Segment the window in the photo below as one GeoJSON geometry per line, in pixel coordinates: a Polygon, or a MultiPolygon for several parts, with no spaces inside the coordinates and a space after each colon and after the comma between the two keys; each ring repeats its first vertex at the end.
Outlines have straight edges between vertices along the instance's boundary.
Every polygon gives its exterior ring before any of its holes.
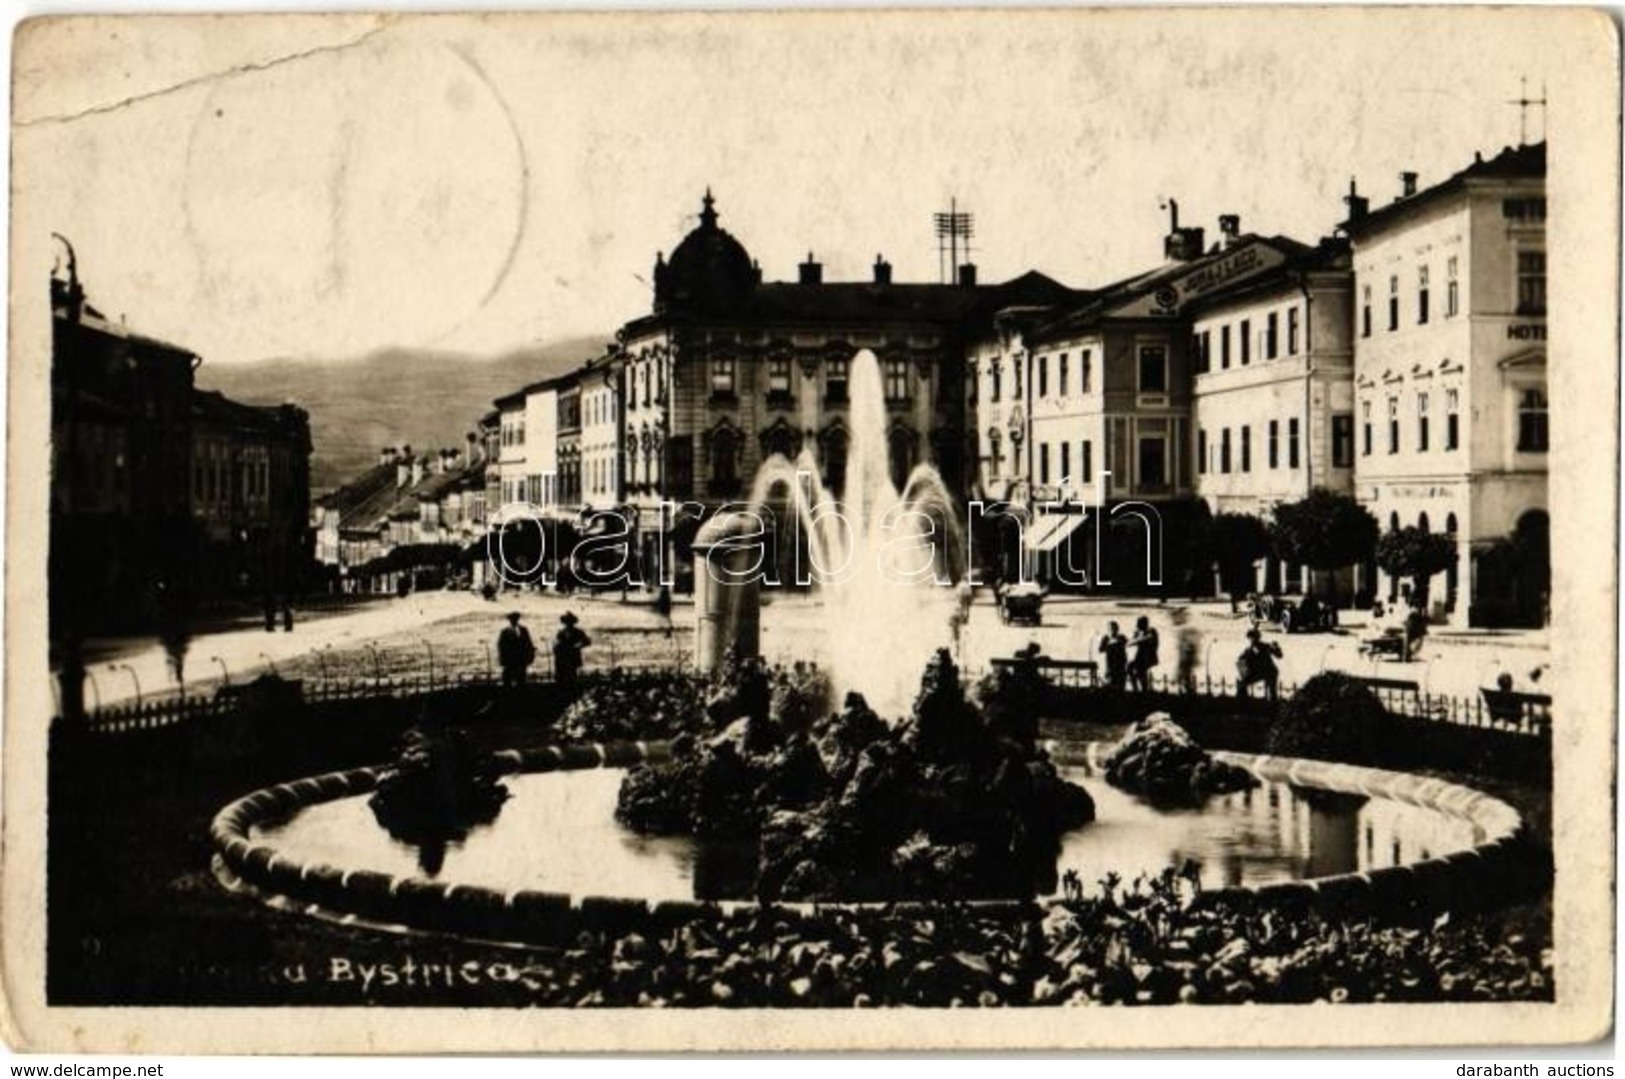
{"type": "Polygon", "coordinates": [[[1231,362],[1231,328],[1228,324],[1220,329],[1220,340],[1221,368],[1229,369],[1231,362]]]}
{"type": "Polygon", "coordinates": [[[1231,431],[1228,427],[1221,430],[1220,457],[1220,472],[1227,474],[1231,471],[1231,431]]]}
{"type": "Polygon", "coordinates": [[[1042,355],[1038,358],[1037,381],[1037,395],[1041,398],[1046,397],[1048,392],[1048,355],[1042,355]]]}
{"type": "Polygon", "coordinates": [[[1287,350],[1289,355],[1297,355],[1299,348],[1300,314],[1300,309],[1295,305],[1287,309],[1288,331],[1288,341],[1287,350]]]}
{"type": "Polygon", "coordinates": [[[1429,419],[1428,415],[1429,395],[1425,392],[1418,392],[1417,397],[1417,416],[1418,424],[1417,447],[1418,452],[1427,452],[1429,444],[1429,419]]]}
{"type": "Polygon", "coordinates": [[[644,386],[643,407],[649,407],[652,402],[653,388],[657,375],[656,362],[651,362],[645,366],[644,377],[644,386]]]}
{"type": "Polygon", "coordinates": [[[1506,219],[1523,223],[1537,223],[1545,221],[1547,212],[1546,199],[1542,197],[1527,197],[1525,198],[1513,198],[1503,200],[1503,215],[1506,219]]]}
{"type": "Polygon", "coordinates": [[[1362,455],[1370,456],[1372,452],[1372,434],[1371,401],[1361,401],[1362,427],[1362,455]]]}
{"type": "Polygon", "coordinates": [[[1142,346],[1139,351],[1139,381],[1140,391],[1146,393],[1165,393],[1167,388],[1166,349],[1160,346],[1142,346]]]}
{"type": "Polygon", "coordinates": [[[1426,324],[1429,320],[1429,268],[1425,265],[1418,267],[1418,311],[1417,320],[1419,324],[1426,324]]]}
{"type": "Polygon", "coordinates": [[[1059,480],[1063,483],[1069,483],[1072,479],[1071,474],[1070,443],[1062,441],[1059,445],[1059,480]]]}
{"type": "Polygon", "coordinates": [[[1264,347],[1265,360],[1274,360],[1278,354],[1278,313],[1272,311],[1267,316],[1264,347]]]}
{"type": "Polygon", "coordinates": [[[1250,361],[1251,345],[1251,332],[1250,319],[1244,319],[1240,322],[1238,334],[1240,355],[1239,360],[1240,365],[1248,365],[1250,361]]]}
{"type": "Polygon", "coordinates": [[[1059,356],[1058,375],[1058,394],[1063,397],[1067,396],[1068,388],[1069,364],[1069,354],[1063,351],[1059,356]]]}
{"type": "Polygon", "coordinates": [[[1279,424],[1278,420],[1269,420],[1267,428],[1267,460],[1268,468],[1272,470],[1278,468],[1279,461],[1278,450],[1279,424]]]}
{"type": "Polygon", "coordinates": [[[737,469],[739,447],[742,439],[732,428],[724,426],[712,432],[710,439],[710,493],[717,495],[736,494],[740,487],[737,469]]]}
{"type": "Polygon", "coordinates": [[[1197,436],[1197,472],[1204,475],[1207,471],[1207,460],[1208,452],[1206,430],[1198,427],[1197,436]]]}
{"type": "Polygon", "coordinates": [[[1026,361],[1026,356],[1018,355],[1012,358],[1013,388],[1014,397],[1019,401],[1023,398],[1023,371],[1026,361]]]}
{"type": "Polygon", "coordinates": [[[1332,464],[1334,468],[1351,468],[1354,463],[1353,417],[1351,413],[1337,413],[1332,415],[1332,464]]]}
{"type": "Polygon", "coordinates": [[[1047,442],[1039,444],[1039,483],[1047,486],[1050,482],[1050,446],[1047,442]]]}
{"type": "Polygon", "coordinates": [[[1202,333],[1192,333],[1190,347],[1195,369],[1198,374],[1209,372],[1209,361],[1202,348],[1202,333]]]}
{"type": "Polygon", "coordinates": [[[1547,451],[1549,438],[1547,403],[1545,392],[1539,389],[1527,389],[1521,395],[1518,411],[1518,452],[1542,453],[1547,451]]]}
{"type": "Polygon", "coordinates": [[[1240,471],[1244,473],[1251,471],[1251,425],[1243,425],[1240,430],[1241,434],[1240,451],[1240,471]]]}
{"type": "Polygon", "coordinates": [[[1459,312],[1458,257],[1452,256],[1447,261],[1447,289],[1445,317],[1453,317],[1459,312]]]}
{"type": "Polygon", "coordinates": [[[735,367],[733,358],[717,358],[712,361],[712,397],[728,397],[733,395],[735,391],[735,367]]]}
{"type": "Polygon", "coordinates": [[[902,359],[890,359],[885,362],[884,371],[884,392],[886,400],[890,402],[902,402],[908,399],[909,393],[907,361],[902,359]]]}
{"type": "Polygon", "coordinates": [[[768,366],[768,395],[770,399],[776,398],[783,400],[789,399],[791,387],[791,360],[786,357],[778,357],[770,360],[768,366]]]}
{"type": "Polygon", "coordinates": [[[1298,418],[1289,418],[1288,425],[1288,468],[1294,470],[1299,468],[1300,423],[1298,418]]]}
{"type": "Polygon", "coordinates": [[[1087,483],[1092,482],[1093,475],[1092,448],[1092,440],[1084,440],[1081,444],[1081,462],[1082,482],[1087,483]]]}
{"type": "Polygon", "coordinates": [[[1370,337],[1372,330],[1371,307],[1372,297],[1370,284],[1362,285],[1361,330],[1361,337],[1370,337]]]}
{"type": "Polygon", "coordinates": [[[1138,481],[1141,488],[1157,488],[1166,486],[1166,439],[1162,436],[1139,438],[1139,454],[1138,481]]]}
{"type": "MultiPolygon", "coordinates": [[[[849,361],[845,359],[830,359],[826,365],[826,402],[842,403],[848,400],[848,381],[849,361]]],[[[993,400],[998,400],[998,370],[996,365],[994,371],[994,385],[993,400]]]]}
{"type": "Polygon", "coordinates": [[[1445,394],[1446,420],[1446,439],[1445,450],[1453,450],[1459,447],[1459,391],[1455,389],[1446,389],[1445,394]]]}
{"type": "Polygon", "coordinates": [[[1080,392],[1087,394],[1091,389],[1091,366],[1092,354],[1090,349],[1084,349],[1080,354],[1080,392]]]}
{"type": "Polygon", "coordinates": [[[1399,400],[1397,396],[1392,396],[1387,399],[1388,413],[1388,454],[1396,454],[1399,450],[1399,400]]]}
{"type": "Polygon", "coordinates": [[[1001,365],[996,359],[990,366],[990,390],[989,399],[994,404],[1000,401],[1001,387],[1001,365]]]}
{"type": "Polygon", "coordinates": [[[1546,314],[1546,261],[1544,251],[1526,251],[1518,251],[1517,266],[1518,314],[1546,314]]]}

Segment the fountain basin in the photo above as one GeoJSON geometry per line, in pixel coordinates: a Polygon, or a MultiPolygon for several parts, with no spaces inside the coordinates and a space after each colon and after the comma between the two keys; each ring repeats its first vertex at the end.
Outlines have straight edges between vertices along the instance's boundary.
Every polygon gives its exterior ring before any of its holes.
{"type": "MultiPolygon", "coordinates": [[[[223,808],[210,828],[219,876],[234,887],[247,887],[279,905],[389,928],[448,932],[483,940],[544,943],[570,940],[582,927],[609,928],[719,916],[758,907],[753,899],[695,899],[694,886],[701,863],[686,840],[652,840],[622,832],[625,849],[612,853],[606,840],[620,767],[665,757],[663,743],[625,744],[505,752],[500,756],[515,793],[509,812],[531,802],[536,816],[507,816],[457,851],[439,880],[415,872],[410,851],[394,850],[364,804],[382,769],[364,768],[318,776],[257,791],[223,808]],[[545,858],[550,846],[559,863],[528,874],[527,832],[535,835],[533,853],[545,858]],[[576,824],[585,826],[573,854],[556,842],[576,824]],[[617,873],[628,852],[644,866],[638,874],[617,873]],[[650,859],[666,869],[651,874],[650,859]]],[[[1361,901],[1387,906],[1420,901],[1447,909],[1515,862],[1521,822],[1516,810],[1480,791],[1435,779],[1346,765],[1239,754],[1219,754],[1265,780],[1241,816],[1284,838],[1289,861],[1292,837],[1336,828],[1346,846],[1348,819],[1314,812],[1315,797],[1361,800],[1380,809],[1354,821],[1354,868],[1311,875],[1278,865],[1226,878],[1222,858],[1210,861],[1222,874],[1204,883],[1204,894],[1345,907],[1361,901]],[[1424,814],[1435,826],[1425,839],[1416,837],[1360,860],[1364,825],[1403,819],[1410,813],[1424,814]]],[[[1147,866],[1101,864],[1116,842],[1120,851],[1144,847],[1146,821],[1122,816],[1117,798],[1134,801],[1100,783],[1090,784],[1102,810],[1095,824],[1063,840],[1060,868],[1076,867],[1087,883],[1111,869],[1129,880],[1147,866]]],[[[1056,758],[1087,780],[1109,747],[1091,745],[1056,758]]],[[[1027,902],[990,901],[972,906],[1022,909],[1027,902]]],[[[1337,862],[1311,858],[1302,869],[1336,868],[1337,862]]],[[[1164,826],[1173,816],[1141,806],[1164,826]]],[[[1200,817],[1223,818],[1233,806],[1200,817]]],[[[812,904],[780,903],[787,909],[812,908],[812,904]]]]}

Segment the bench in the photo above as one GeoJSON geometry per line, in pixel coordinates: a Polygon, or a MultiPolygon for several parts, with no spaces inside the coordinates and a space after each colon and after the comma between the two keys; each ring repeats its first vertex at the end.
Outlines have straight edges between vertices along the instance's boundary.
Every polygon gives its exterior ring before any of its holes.
{"type": "Polygon", "coordinates": [[[1528,720],[1538,725],[1545,722],[1552,700],[1551,695],[1485,688],[1481,688],[1480,693],[1493,725],[1499,723],[1522,728],[1528,720]]]}
{"type": "Polygon", "coordinates": [[[1012,669],[1028,665],[1042,673],[1056,672],[1055,684],[1064,685],[1097,687],[1099,683],[1099,663],[1089,660],[1066,660],[1039,656],[1031,660],[1014,657],[997,657],[991,660],[992,667],[1012,669]]]}

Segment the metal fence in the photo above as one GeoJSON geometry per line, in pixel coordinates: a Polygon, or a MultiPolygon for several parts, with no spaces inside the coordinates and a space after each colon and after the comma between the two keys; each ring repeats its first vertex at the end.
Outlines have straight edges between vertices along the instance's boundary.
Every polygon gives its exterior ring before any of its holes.
{"type": "MultiPolygon", "coordinates": [[[[1427,692],[1414,680],[1346,675],[1367,686],[1390,714],[1401,717],[1550,738],[1551,698],[1547,695],[1483,689],[1477,697],[1469,698],[1427,692]]],[[[1237,680],[1207,675],[1180,676],[1152,672],[1148,678],[1149,691],[1167,695],[1215,698],[1263,697],[1265,690],[1259,683],[1244,691],[1237,680]]],[[[1013,668],[1029,662],[1049,684],[1059,688],[1111,692],[1100,679],[1098,664],[1093,662],[1038,658],[1031,660],[995,658],[992,667],[1013,668]]],[[[1285,701],[1294,696],[1300,686],[1283,680],[1277,687],[1277,699],[1285,701]]],[[[972,681],[985,672],[966,672],[972,681]]]]}

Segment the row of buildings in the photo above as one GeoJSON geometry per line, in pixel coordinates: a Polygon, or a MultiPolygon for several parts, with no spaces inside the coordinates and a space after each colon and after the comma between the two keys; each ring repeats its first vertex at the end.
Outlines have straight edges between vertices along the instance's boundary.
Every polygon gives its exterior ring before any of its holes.
{"type": "MultiPolygon", "coordinates": [[[[483,537],[537,516],[564,531],[612,508],[628,521],[641,580],[683,563],[698,519],[744,494],[767,456],[813,450],[830,488],[842,489],[852,429],[848,385],[853,355],[867,348],[880,360],[892,474],[899,484],[917,462],[931,462],[960,496],[1002,509],[1021,525],[993,557],[995,571],[1054,577],[1060,560],[1106,578],[1079,505],[1149,504],[1172,530],[1204,513],[1247,513],[1268,520],[1274,506],[1322,488],[1356,497],[1386,529],[1415,526],[1454,537],[1458,558],[1433,596],[1437,618],[1457,624],[1539,623],[1548,585],[1545,358],[1545,144],[1512,147],[1423,189],[1409,173],[1391,201],[1376,207],[1351,184],[1342,221],[1315,243],[1245,231],[1236,215],[1220,216],[1216,235],[1180,221],[1175,203],[1160,259],[1141,273],[1096,288],[1072,289],[1035,271],[999,284],[980,283],[971,264],[943,284],[897,283],[880,255],[867,281],[829,282],[811,253],[791,281],[768,281],[743,244],[722,227],[708,191],[695,228],[654,265],[652,309],[624,325],[600,356],[497,400],[457,462],[462,508],[455,537],[470,564],[482,561],[483,537]]],[[[396,466],[389,494],[370,503],[345,490],[319,548],[338,558],[346,520],[356,535],[380,536],[384,518],[416,509],[425,529],[409,542],[433,542],[426,501],[396,466]]],[[[1265,560],[1258,567],[1258,589],[1292,592],[1315,585],[1306,569],[1265,560]]],[[[1339,585],[1362,595],[1396,594],[1400,586],[1366,565],[1339,585]]],[[[1113,571],[1116,587],[1146,587],[1146,575],[1113,571]]],[[[353,554],[386,558],[385,543],[353,554]]]]}
{"type": "Polygon", "coordinates": [[[193,379],[201,358],[184,347],[146,336],[107,318],[87,301],[72,250],[64,240],[65,272],[51,276],[52,323],[49,587],[53,639],[180,625],[196,606],[231,600],[278,607],[309,586],[314,567],[308,531],[310,430],[307,413],[294,405],[250,406],[197,388],[193,379]]]}

